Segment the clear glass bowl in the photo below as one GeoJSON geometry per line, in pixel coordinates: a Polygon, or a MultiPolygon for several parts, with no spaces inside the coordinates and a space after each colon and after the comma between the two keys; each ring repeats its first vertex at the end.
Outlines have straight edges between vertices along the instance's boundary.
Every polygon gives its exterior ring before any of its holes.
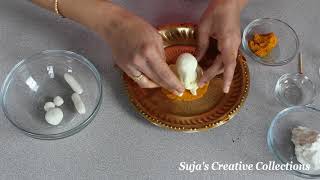
{"type": "MultiPolygon", "coordinates": [[[[285,164],[288,163],[293,162],[293,164],[299,164],[296,158],[294,149],[294,145],[291,140],[291,133],[292,129],[298,126],[302,126],[310,128],[316,130],[320,132],[320,110],[310,106],[294,106],[289,108],[285,109],[277,114],[274,118],[269,128],[267,137],[268,147],[273,154],[276,159],[285,164]]],[[[292,173],[301,177],[308,178],[320,178],[320,170],[314,171],[308,170],[310,171],[306,171],[291,170],[292,173]]]]}
{"type": "Polygon", "coordinates": [[[19,62],[10,72],[6,78],[1,90],[1,105],[7,119],[11,121],[16,127],[32,137],[42,139],[57,139],[66,137],[77,133],[92,121],[99,109],[102,98],[102,88],[100,75],[92,63],[82,56],[69,51],[57,50],[47,50],[34,55],[19,62]],[[60,124],[56,126],[48,124],[45,120],[44,104],[48,101],[53,101],[54,96],[61,96],[65,102],[61,108],[64,114],[64,118],[60,124]],[[86,113],[81,115],[76,112],[71,97],[73,91],[65,81],[63,75],[68,72],[72,74],[79,82],[84,90],[81,96],[86,108],[86,113]]]}
{"type": "Polygon", "coordinates": [[[299,40],[297,35],[293,28],[286,23],[282,21],[277,19],[267,18],[260,18],[262,19],[257,19],[248,24],[244,30],[242,37],[242,45],[244,52],[254,60],[265,65],[274,66],[278,66],[286,64],[293,60],[297,54],[299,50],[299,40]],[[248,41],[252,39],[254,33],[269,33],[274,32],[278,38],[278,45],[274,48],[269,56],[262,58],[255,55],[248,46],[248,41]]]}
{"type": "Polygon", "coordinates": [[[285,74],[280,77],[276,84],[275,89],[275,95],[278,101],[285,106],[289,107],[290,106],[297,106],[311,104],[314,100],[316,96],[316,90],[315,86],[311,80],[306,76],[303,74],[297,73],[295,74],[285,74]]]}

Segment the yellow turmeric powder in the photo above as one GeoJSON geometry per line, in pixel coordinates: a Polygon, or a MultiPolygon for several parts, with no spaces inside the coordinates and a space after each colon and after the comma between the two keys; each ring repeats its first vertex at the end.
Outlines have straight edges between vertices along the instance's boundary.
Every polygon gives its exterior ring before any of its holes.
{"type": "Polygon", "coordinates": [[[270,32],[272,33],[263,34],[259,34],[255,33],[254,32],[253,39],[248,42],[249,47],[254,54],[260,57],[265,57],[270,54],[273,48],[275,48],[278,42],[278,39],[274,32],[270,32]]]}

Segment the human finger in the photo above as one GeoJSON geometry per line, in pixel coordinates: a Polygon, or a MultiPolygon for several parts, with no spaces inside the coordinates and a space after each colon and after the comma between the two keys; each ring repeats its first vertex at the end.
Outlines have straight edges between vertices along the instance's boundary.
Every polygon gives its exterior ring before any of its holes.
{"type": "Polygon", "coordinates": [[[196,57],[199,62],[204,56],[207,50],[209,45],[210,33],[210,26],[207,24],[200,24],[200,25],[197,32],[197,36],[198,36],[197,40],[197,44],[196,57]]]}
{"type": "Polygon", "coordinates": [[[218,48],[221,53],[221,56],[224,67],[224,84],[223,91],[228,94],[233,79],[234,73],[236,66],[236,60],[240,43],[241,41],[240,36],[238,33],[234,33],[229,35],[228,34],[227,38],[223,38],[219,40],[218,41],[218,48]]]}
{"type": "Polygon", "coordinates": [[[218,55],[217,57],[214,61],[212,65],[205,71],[198,84],[199,87],[202,87],[204,85],[217,75],[218,75],[219,73],[220,75],[223,70],[223,65],[222,60],[218,55]]]}
{"type": "Polygon", "coordinates": [[[117,65],[131,78],[142,88],[154,88],[159,87],[159,86],[143,74],[140,71],[133,67],[129,66],[117,65]]]}
{"type": "Polygon", "coordinates": [[[176,75],[172,72],[168,65],[163,58],[163,55],[160,55],[158,50],[148,48],[150,49],[145,49],[143,53],[147,59],[148,66],[151,68],[152,72],[154,72],[160,79],[159,78],[159,83],[165,88],[173,92],[178,92],[176,93],[180,94],[184,92],[184,88],[182,84],[178,79],[176,75]]]}

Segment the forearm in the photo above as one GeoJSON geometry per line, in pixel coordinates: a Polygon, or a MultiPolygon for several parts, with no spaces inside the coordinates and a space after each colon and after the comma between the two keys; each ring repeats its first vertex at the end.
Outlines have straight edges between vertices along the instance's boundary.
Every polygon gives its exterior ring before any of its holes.
{"type": "Polygon", "coordinates": [[[241,11],[247,4],[248,2],[248,0],[211,0],[208,7],[211,8],[213,8],[221,4],[226,3],[229,1],[233,1],[237,3],[238,3],[238,5],[241,11]]]}
{"type": "MultiPolygon", "coordinates": [[[[104,26],[109,26],[111,27],[116,18],[115,16],[117,15],[116,11],[118,11],[119,7],[111,3],[111,1],[105,0],[58,0],[58,7],[60,14],[67,18],[68,18],[85,26],[94,31],[99,31],[102,22],[104,22],[104,26]]],[[[32,2],[46,9],[55,12],[55,0],[32,0],[32,2]]]]}
{"type": "Polygon", "coordinates": [[[247,5],[248,1],[249,0],[239,0],[239,2],[241,10],[247,5]]]}

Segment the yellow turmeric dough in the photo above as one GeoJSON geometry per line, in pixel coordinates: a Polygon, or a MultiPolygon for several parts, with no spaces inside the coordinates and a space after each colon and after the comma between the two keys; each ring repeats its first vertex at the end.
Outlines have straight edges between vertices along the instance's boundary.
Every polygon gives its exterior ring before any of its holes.
{"type": "Polygon", "coordinates": [[[272,33],[263,34],[259,34],[255,33],[254,32],[253,39],[248,42],[249,47],[254,54],[260,57],[265,57],[270,54],[273,48],[275,48],[278,42],[278,39],[274,32],[270,32],[272,33]]]}
{"type": "Polygon", "coordinates": [[[172,100],[187,101],[192,101],[200,98],[204,96],[206,93],[207,92],[209,83],[207,83],[202,87],[197,89],[197,95],[193,95],[189,90],[185,90],[182,96],[178,96],[163,88],[161,89],[164,94],[170,99],[172,100]]]}

